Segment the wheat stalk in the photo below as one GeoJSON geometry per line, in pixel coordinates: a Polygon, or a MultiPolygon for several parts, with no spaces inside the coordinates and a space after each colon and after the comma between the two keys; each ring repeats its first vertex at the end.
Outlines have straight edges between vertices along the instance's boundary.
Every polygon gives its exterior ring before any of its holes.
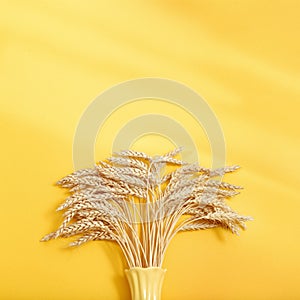
{"type": "Polygon", "coordinates": [[[78,246],[89,241],[106,240],[118,243],[124,254],[129,267],[161,267],[167,247],[176,233],[184,231],[199,230],[220,227],[230,230],[233,234],[239,234],[240,229],[246,229],[245,222],[253,218],[246,216],[241,216],[227,205],[226,200],[239,193],[240,187],[214,178],[237,170],[239,166],[232,166],[212,170],[202,167],[197,164],[188,164],[176,158],[183,148],[177,148],[163,155],[151,157],[145,153],[131,150],[125,150],[115,154],[106,161],[99,162],[93,168],[79,170],[61,179],[57,184],[70,190],[71,194],[56,210],[63,210],[63,221],[57,230],[43,237],[42,241],[46,241],[60,237],[78,236],[77,240],[71,242],[70,246],[78,246]],[[173,166],[173,171],[165,172],[168,165],[173,166]]]}

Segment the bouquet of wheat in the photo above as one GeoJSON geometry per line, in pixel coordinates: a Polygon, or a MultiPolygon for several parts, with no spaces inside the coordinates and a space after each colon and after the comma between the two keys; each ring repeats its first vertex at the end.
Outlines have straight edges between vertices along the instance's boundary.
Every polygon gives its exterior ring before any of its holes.
{"type": "Polygon", "coordinates": [[[227,183],[217,179],[227,173],[235,171],[239,166],[233,166],[212,170],[202,167],[197,164],[188,164],[174,157],[183,149],[179,148],[164,155],[151,157],[145,153],[131,150],[126,150],[115,154],[106,161],[102,161],[96,164],[94,168],[79,170],[65,177],[58,182],[60,186],[70,189],[71,195],[57,210],[64,210],[64,220],[56,231],[45,236],[41,241],[46,241],[60,237],[68,237],[79,235],[78,239],[72,242],[70,246],[77,246],[89,241],[106,240],[118,243],[126,259],[129,269],[125,270],[133,300],[152,299],[159,300],[165,271],[162,266],[167,247],[174,236],[177,232],[221,227],[228,229],[234,234],[238,234],[240,228],[245,229],[245,222],[252,218],[248,216],[242,216],[234,211],[226,204],[225,200],[237,194],[241,187],[227,183]]]}

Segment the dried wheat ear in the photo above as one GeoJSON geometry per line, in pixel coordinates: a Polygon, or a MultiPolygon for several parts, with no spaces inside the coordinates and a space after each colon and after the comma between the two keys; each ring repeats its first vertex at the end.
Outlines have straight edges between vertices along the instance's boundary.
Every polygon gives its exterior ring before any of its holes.
{"type": "Polygon", "coordinates": [[[188,164],[174,158],[183,149],[179,148],[164,155],[151,157],[144,153],[131,150],[127,150],[116,153],[105,162],[99,162],[93,168],[79,170],[61,179],[57,184],[70,190],[71,195],[56,209],[64,211],[64,220],[57,230],[43,237],[42,242],[59,237],[68,237],[79,235],[78,239],[72,242],[70,246],[77,246],[92,240],[107,240],[117,242],[122,249],[129,267],[161,267],[166,249],[174,235],[179,232],[220,227],[230,230],[233,234],[238,234],[240,228],[245,229],[245,221],[253,219],[248,216],[243,216],[234,211],[224,201],[239,193],[240,187],[216,179],[236,170],[239,166],[233,166],[212,170],[202,167],[197,164],[188,164]]]}

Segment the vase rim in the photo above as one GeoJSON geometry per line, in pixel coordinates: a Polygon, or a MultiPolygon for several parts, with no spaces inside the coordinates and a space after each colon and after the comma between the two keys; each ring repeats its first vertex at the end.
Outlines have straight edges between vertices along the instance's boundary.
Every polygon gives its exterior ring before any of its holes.
{"type": "Polygon", "coordinates": [[[145,270],[143,271],[150,270],[161,270],[165,272],[168,270],[161,267],[131,267],[133,268],[125,269],[125,272],[128,272],[132,270],[145,270]]]}

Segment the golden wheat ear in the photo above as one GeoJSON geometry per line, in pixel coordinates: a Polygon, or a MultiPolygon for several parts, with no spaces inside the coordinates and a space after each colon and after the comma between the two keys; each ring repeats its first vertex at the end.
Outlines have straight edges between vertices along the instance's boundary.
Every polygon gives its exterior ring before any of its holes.
{"type": "Polygon", "coordinates": [[[167,247],[175,234],[182,231],[201,230],[219,227],[225,228],[235,234],[239,234],[240,229],[246,229],[245,222],[253,219],[248,216],[242,216],[233,210],[226,201],[239,193],[242,187],[216,179],[237,170],[238,166],[225,167],[212,170],[200,166],[196,163],[190,164],[175,158],[183,149],[177,148],[163,155],[157,155],[152,157],[145,153],[132,150],[124,150],[116,153],[105,161],[98,162],[93,168],[78,170],[58,181],[58,185],[69,190],[71,194],[56,210],[63,211],[63,221],[56,231],[44,236],[40,241],[47,241],[60,237],[64,238],[77,237],[69,246],[78,246],[88,242],[104,240],[116,242],[122,249],[129,268],[161,267],[167,247]],[[168,166],[172,166],[172,171],[168,171],[168,166]]]}

